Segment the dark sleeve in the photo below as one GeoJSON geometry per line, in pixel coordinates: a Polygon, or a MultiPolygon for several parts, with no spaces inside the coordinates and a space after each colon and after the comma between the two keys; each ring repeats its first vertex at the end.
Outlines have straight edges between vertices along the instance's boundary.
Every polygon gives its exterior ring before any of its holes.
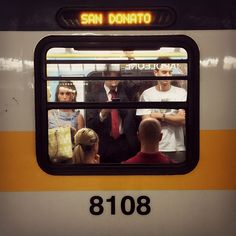
{"type": "MultiPolygon", "coordinates": [[[[86,109],[86,126],[90,128],[95,129],[95,127],[96,127],[101,123],[99,118],[99,114],[100,110],[96,109],[86,109]]],[[[90,103],[94,103],[98,98],[94,96],[89,95],[87,96],[86,97],[86,102],[90,103]]]]}
{"type": "MultiPolygon", "coordinates": [[[[101,121],[99,116],[101,109],[86,109],[86,125],[87,127],[92,129],[96,131],[98,134],[102,134],[106,133],[109,127],[108,122],[109,124],[109,117],[103,121],[101,121]]],[[[94,96],[90,96],[86,97],[86,101],[89,102],[98,102],[100,101],[99,96],[99,92],[96,92],[92,95],[94,96]]]]}

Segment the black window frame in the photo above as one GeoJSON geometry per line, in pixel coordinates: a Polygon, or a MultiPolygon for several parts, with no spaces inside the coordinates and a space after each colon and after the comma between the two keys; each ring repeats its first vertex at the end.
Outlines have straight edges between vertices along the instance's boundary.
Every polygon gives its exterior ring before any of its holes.
{"type": "MultiPolygon", "coordinates": [[[[35,49],[34,59],[35,79],[35,110],[36,132],[36,151],[37,161],[39,165],[46,173],[56,175],[161,175],[186,174],[193,170],[196,166],[199,160],[199,50],[197,45],[193,39],[185,35],[166,35],[144,36],[61,36],[54,35],[43,38],[38,44],[35,49]],[[55,165],[49,160],[48,153],[48,110],[54,108],[67,108],[80,107],[81,109],[102,107],[106,107],[106,104],[91,104],[83,102],[69,103],[52,103],[47,101],[47,80],[58,80],[58,78],[51,77],[47,78],[46,68],[47,63],[46,56],[48,49],[55,47],[77,47],[86,50],[94,49],[109,50],[138,50],[153,49],[154,45],[159,45],[163,47],[180,47],[185,49],[188,55],[187,59],[180,61],[187,63],[188,69],[187,81],[188,91],[187,102],[169,102],[159,103],[153,102],[145,106],[153,107],[157,105],[165,107],[172,107],[179,108],[184,107],[186,110],[186,135],[187,139],[186,146],[186,162],[175,164],[164,164],[157,165],[135,164],[127,165],[123,164],[77,165],[66,164],[62,165],[55,165]]],[[[139,108],[141,105],[137,102],[130,102],[122,105],[123,108],[139,108]]],[[[63,80],[79,80],[79,78],[64,77],[63,80]]],[[[158,60],[158,63],[163,63],[167,60],[158,60]]],[[[176,79],[181,79],[181,75],[179,78],[175,76],[176,79]]],[[[119,103],[114,106],[120,107],[119,103]]],[[[111,62],[115,64],[116,60],[111,62]]]]}

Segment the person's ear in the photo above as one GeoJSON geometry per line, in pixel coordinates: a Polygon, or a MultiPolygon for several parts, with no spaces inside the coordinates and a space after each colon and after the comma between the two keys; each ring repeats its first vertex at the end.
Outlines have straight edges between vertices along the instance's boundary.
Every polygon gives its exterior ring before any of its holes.
{"type": "Polygon", "coordinates": [[[161,141],[163,136],[163,133],[160,133],[159,141],[161,141]]]}
{"type": "Polygon", "coordinates": [[[94,162],[95,164],[99,164],[100,162],[100,155],[98,154],[96,154],[94,158],[94,162]]]}
{"type": "Polygon", "coordinates": [[[158,71],[156,70],[154,70],[154,75],[157,76],[158,76],[158,71]]]}
{"type": "Polygon", "coordinates": [[[140,136],[138,130],[137,132],[137,136],[139,141],[140,141],[140,136]]]}

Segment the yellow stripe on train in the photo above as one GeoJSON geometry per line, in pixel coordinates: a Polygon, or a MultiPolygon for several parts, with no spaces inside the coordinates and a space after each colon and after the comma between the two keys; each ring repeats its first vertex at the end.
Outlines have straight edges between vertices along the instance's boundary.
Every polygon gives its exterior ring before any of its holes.
{"type": "Polygon", "coordinates": [[[0,166],[1,179],[0,184],[0,191],[45,191],[68,190],[136,190],[165,190],[169,189],[174,190],[189,189],[236,189],[236,165],[235,150],[236,130],[217,130],[205,131],[200,131],[200,160],[196,168],[191,172],[185,175],[161,176],[55,176],[49,175],[40,169],[36,161],[35,140],[35,132],[0,132],[0,141],[1,145],[0,152],[1,161],[0,166]]]}

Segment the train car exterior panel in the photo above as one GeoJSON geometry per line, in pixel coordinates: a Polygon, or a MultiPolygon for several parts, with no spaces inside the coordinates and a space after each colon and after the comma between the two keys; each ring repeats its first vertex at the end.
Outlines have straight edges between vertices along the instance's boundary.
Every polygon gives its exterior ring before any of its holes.
{"type": "Polygon", "coordinates": [[[133,176],[52,176],[47,174],[40,169],[35,158],[31,158],[35,155],[35,148],[34,133],[30,132],[16,132],[18,133],[1,132],[0,140],[3,145],[0,153],[2,157],[2,164],[0,168],[2,178],[5,180],[0,183],[1,191],[35,191],[39,190],[43,191],[58,190],[97,190],[101,189],[106,190],[114,190],[118,189],[122,190],[133,189],[137,189],[144,190],[148,188],[153,190],[158,189],[236,189],[235,170],[236,166],[235,159],[232,153],[234,151],[236,135],[236,131],[201,131],[200,156],[200,160],[196,169],[187,175],[173,176],[138,176],[134,177],[139,181],[133,181],[133,176]],[[211,170],[205,167],[211,165],[211,170]],[[24,148],[27,144],[27,149],[24,148]]]}
{"type": "Polygon", "coordinates": [[[204,235],[221,235],[234,236],[236,231],[235,219],[236,215],[235,191],[228,191],[210,190],[180,191],[171,190],[167,191],[91,191],[75,192],[71,191],[65,192],[52,191],[48,192],[24,192],[0,193],[0,201],[5,204],[1,207],[0,224],[1,235],[21,235],[28,236],[33,234],[38,236],[47,234],[61,236],[66,235],[70,236],[78,234],[81,235],[90,235],[95,234],[100,236],[119,235],[150,235],[164,235],[162,236],[174,235],[178,236],[185,235],[191,235],[195,236],[204,235]],[[109,199],[112,195],[116,197],[117,202],[120,202],[125,193],[135,198],[141,195],[148,195],[152,200],[152,212],[147,216],[141,216],[136,213],[131,216],[122,214],[118,203],[115,216],[110,214],[109,204],[104,205],[104,213],[99,216],[92,216],[88,213],[89,203],[87,200],[92,196],[101,195],[109,199]]]}
{"type": "Polygon", "coordinates": [[[0,216],[0,234],[4,236],[15,235],[29,235],[40,236],[45,234],[58,236],[65,235],[145,235],[197,235],[219,235],[234,236],[236,232],[235,220],[236,216],[236,162],[235,155],[236,125],[235,121],[236,113],[234,102],[236,98],[235,92],[236,84],[236,49],[235,44],[236,34],[235,30],[210,30],[186,31],[104,31],[89,32],[89,35],[186,35],[192,38],[198,45],[200,52],[200,152],[199,162],[193,171],[185,175],[105,176],[56,176],[45,173],[39,166],[36,159],[34,80],[34,65],[33,61],[35,47],[41,39],[49,35],[87,35],[86,31],[81,32],[59,31],[26,31],[0,31],[1,48],[0,59],[0,154],[1,160],[0,171],[1,175],[0,192],[1,211],[0,216]],[[121,210],[121,203],[125,196],[132,196],[135,200],[140,196],[148,196],[151,200],[151,213],[145,216],[139,215],[136,211],[131,215],[124,215],[121,210]],[[91,204],[90,199],[94,196],[101,196],[103,200],[104,213],[98,216],[92,215],[89,211],[91,204]],[[106,200],[116,196],[116,214],[112,216],[110,205],[106,200]]]}
{"type": "MultiPolygon", "coordinates": [[[[141,177],[138,186],[127,180],[133,177],[92,176],[88,177],[56,177],[62,179],[58,182],[55,177],[55,183],[52,177],[42,172],[37,164],[35,151],[34,100],[33,51],[40,39],[56,32],[35,32],[31,33],[27,32],[22,33],[10,32],[1,33],[0,38],[4,45],[2,54],[1,77],[1,94],[5,94],[1,100],[1,122],[0,126],[1,130],[0,136],[3,144],[2,153],[2,157],[6,166],[10,165],[14,171],[5,173],[6,167],[2,165],[2,172],[9,181],[1,184],[3,189],[12,191],[16,190],[49,190],[50,186],[54,186],[54,190],[93,189],[102,187],[104,189],[126,189],[133,188],[146,189],[148,184],[148,188],[153,189],[204,189],[208,188],[215,189],[224,188],[235,189],[235,177],[234,171],[236,163],[233,157],[234,141],[236,136],[234,119],[236,110],[232,103],[235,99],[235,94],[233,90],[236,84],[234,76],[236,70],[234,52],[231,39],[236,37],[234,31],[225,31],[221,33],[217,31],[185,32],[180,31],[173,34],[186,34],[193,38],[197,43],[201,51],[200,88],[200,161],[196,169],[190,174],[183,176],[175,176],[175,178],[168,176],[151,177],[152,181],[147,177],[141,177]],[[206,40],[210,40],[214,38],[214,43],[211,43],[209,47],[205,46],[206,40]],[[38,182],[32,181],[31,175],[37,175],[38,182]],[[84,185],[82,180],[88,178],[92,181],[84,185]],[[226,42],[224,49],[221,45],[223,41],[226,42]],[[204,167],[209,166],[213,167],[209,170],[204,167]],[[20,176],[21,181],[14,181],[20,176]],[[125,181],[119,181],[123,177],[125,181]],[[24,169],[25,165],[30,168],[24,169]],[[211,112],[208,111],[210,106],[211,112]],[[207,177],[208,181],[204,181],[207,177]]],[[[171,32],[162,32],[162,34],[168,34],[171,32]]],[[[134,34],[134,31],[128,34],[134,34]]],[[[141,34],[147,34],[145,31],[141,34]]],[[[152,32],[148,34],[156,34],[152,32]]]]}

